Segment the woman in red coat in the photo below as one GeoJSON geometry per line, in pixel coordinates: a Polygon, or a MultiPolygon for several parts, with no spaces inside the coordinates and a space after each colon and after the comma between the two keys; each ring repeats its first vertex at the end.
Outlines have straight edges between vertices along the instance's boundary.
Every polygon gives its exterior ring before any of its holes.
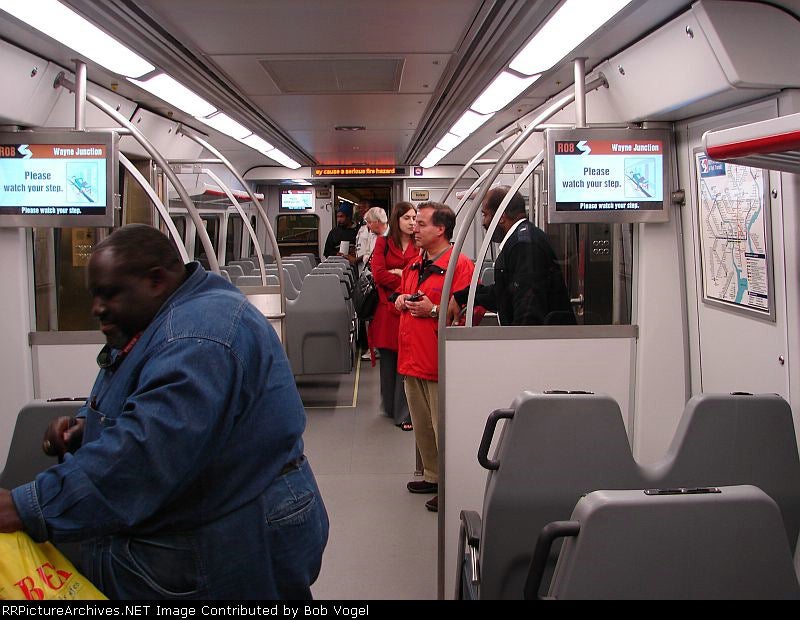
{"type": "Polygon", "coordinates": [[[397,372],[398,333],[400,316],[391,298],[400,286],[402,269],[418,256],[418,251],[413,242],[413,230],[416,214],[415,206],[408,202],[400,202],[394,206],[390,216],[388,233],[378,238],[371,259],[371,267],[377,286],[379,301],[374,317],[369,326],[368,334],[370,347],[378,349],[380,353],[380,383],[384,412],[403,430],[413,430],[408,410],[402,378],[397,372]]]}

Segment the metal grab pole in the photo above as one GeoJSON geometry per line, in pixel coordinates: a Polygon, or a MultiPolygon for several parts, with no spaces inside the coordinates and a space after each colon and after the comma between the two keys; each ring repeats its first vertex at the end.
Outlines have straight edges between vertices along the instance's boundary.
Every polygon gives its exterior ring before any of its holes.
{"type": "MultiPolygon", "coordinates": [[[[476,264],[482,264],[482,260],[486,254],[499,220],[502,216],[511,200],[522,185],[532,173],[535,168],[541,164],[544,158],[544,151],[540,151],[527,165],[522,174],[519,175],[501,202],[491,221],[476,259],[476,264]]],[[[472,327],[473,314],[477,283],[480,276],[479,269],[475,269],[472,276],[468,293],[466,321],[466,327],[472,327]]]]}
{"type": "Polygon", "coordinates": [[[512,126],[503,131],[498,137],[490,142],[476,153],[464,166],[449,185],[441,200],[442,203],[445,203],[450,194],[467,171],[478,159],[492,148],[510,136],[522,130],[516,126],[512,126]]]}
{"type": "MultiPolygon", "coordinates": [[[[556,100],[537,117],[517,138],[492,169],[488,179],[471,208],[465,221],[472,222],[488,190],[491,183],[497,176],[507,162],[520,147],[540,125],[574,100],[574,93],[570,93],[556,100]]],[[[443,286],[441,299],[445,305],[449,302],[457,259],[463,246],[467,233],[468,226],[463,225],[458,228],[457,237],[449,260],[443,286]]],[[[586,85],[588,90],[592,90],[608,84],[602,75],[586,85]]],[[[441,312],[439,318],[438,330],[444,330],[446,326],[446,312],[441,312]]],[[[440,345],[444,341],[440,339],[440,345]]]]}
{"type": "MultiPolygon", "coordinates": [[[[132,135],[158,164],[175,188],[194,223],[208,259],[209,265],[212,271],[219,273],[219,265],[214,249],[202,220],[199,215],[184,187],[163,157],[150,142],[130,121],[101,99],[93,95],[87,93],[86,99],[129,131],[132,135]]],[[[54,86],[60,86],[74,92],[76,87],[67,77],[65,73],[61,71],[54,82],[54,86]]]]}
{"type": "Polygon", "coordinates": [[[586,128],[586,99],[585,76],[585,64],[586,58],[574,58],[574,77],[575,99],[576,123],[576,128],[586,128]]]}
{"type": "Polygon", "coordinates": [[[221,187],[243,220],[243,224],[246,228],[257,251],[257,255],[261,276],[262,286],[266,286],[266,270],[260,246],[257,239],[256,234],[252,227],[246,214],[240,204],[226,184],[225,185],[219,176],[209,169],[203,167],[202,173],[206,174],[221,187]]]}
{"type": "Polygon", "coordinates": [[[81,131],[85,131],[85,108],[87,88],[87,68],[85,63],[79,60],[75,59],[75,89],[74,93],[75,97],[75,129],[81,131]]]}
{"type": "MultiPolygon", "coordinates": [[[[236,178],[249,195],[264,223],[267,235],[273,248],[278,274],[279,284],[281,292],[280,299],[281,314],[285,314],[286,310],[286,302],[283,292],[285,290],[284,281],[283,267],[277,240],[267,215],[260,202],[241,175],[223,155],[214,147],[195,132],[181,124],[179,131],[205,148],[221,161],[236,178]]],[[[281,320],[281,341],[286,343],[284,329],[284,322],[281,320]]]]}
{"type": "Polygon", "coordinates": [[[156,207],[165,223],[175,243],[182,260],[185,264],[191,262],[182,240],[167,209],[153,188],[141,173],[123,153],[118,153],[119,159],[122,164],[134,178],[145,192],[156,207]]]}

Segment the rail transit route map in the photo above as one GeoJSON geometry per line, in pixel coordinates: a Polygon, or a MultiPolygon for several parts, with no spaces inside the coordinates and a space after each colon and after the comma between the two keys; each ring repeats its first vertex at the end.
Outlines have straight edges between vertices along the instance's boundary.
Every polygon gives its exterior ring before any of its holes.
{"type": "Polygon", "coordinates": [[[765,174],[763,170],[709,159],[705,154],[696,153],[696,164],[698,187],[699,225],[702,259],[704,298],[767,314],[771,312],[769,256],[765,191],[765,174]]]}

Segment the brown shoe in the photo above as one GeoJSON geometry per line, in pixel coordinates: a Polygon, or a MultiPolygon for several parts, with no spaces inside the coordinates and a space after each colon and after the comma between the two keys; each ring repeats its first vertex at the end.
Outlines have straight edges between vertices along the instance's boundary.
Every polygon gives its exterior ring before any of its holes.
{"type": "Polygon", "coordinates": [[[438,494],[425,503],[427,510],[434,512],[438,512],[438,494]]]}
{"type": "Polygon", "coordinates": [[[438,492],[438,484],[425,481],[421,480],[422,481],[412,481],[407,484],[407,488],[409,492],[421,494],[436,493],[438,492]]]}

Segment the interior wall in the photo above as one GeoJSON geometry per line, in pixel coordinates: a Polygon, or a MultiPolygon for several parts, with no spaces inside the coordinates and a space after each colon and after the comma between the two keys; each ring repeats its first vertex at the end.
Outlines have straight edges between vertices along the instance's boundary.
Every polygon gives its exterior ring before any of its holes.
{"type": "Polygon", "coordinates": [[[0,468],[4,467],[17,414],[21,408],[33,398],[33,385],[31,353],[27,338],[34,325],[31,308],[33,274],[28,261],[27,230],[3,227],[0,231],[0,264],[4,265],[0,273],[0,290],[4,291],[0,299],[0,314],[3,318],[3,346],[0,353],[0,389],[3,405],[0,409],[0,468]]]}

